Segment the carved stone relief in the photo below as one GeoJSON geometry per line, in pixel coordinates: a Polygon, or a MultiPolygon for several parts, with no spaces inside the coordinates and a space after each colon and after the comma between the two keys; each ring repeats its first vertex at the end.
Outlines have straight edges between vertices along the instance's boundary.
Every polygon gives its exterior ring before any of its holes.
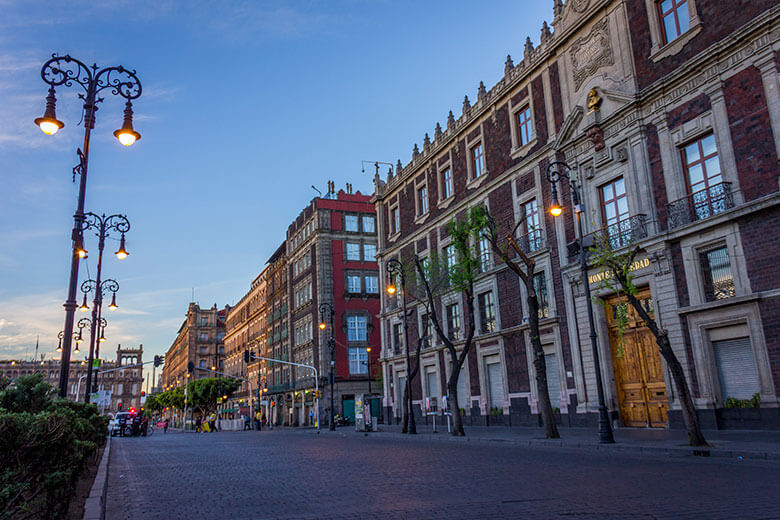
{"type": "Polygon", "coordinates": [[[570,56],[573,66],[573,78],[575,82],[575,88],[579,89],[583,82],[601,67],[615,64],[610,38],[608,20],[605,18],[593,26],[590,34],[576,40],[570,49],[570,56]]]}
{"type": "Polygon", "coordinates": [[[591,0],[570,0],[570,3],[573,10],[580,13],[586,10],[591,0]]]}

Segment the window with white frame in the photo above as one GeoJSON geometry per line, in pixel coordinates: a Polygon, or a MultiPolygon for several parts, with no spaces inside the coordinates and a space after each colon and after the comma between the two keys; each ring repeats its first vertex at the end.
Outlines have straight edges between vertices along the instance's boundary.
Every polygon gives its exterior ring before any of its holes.
{"type": "Polygon", "coordinates": [[[446,305],[445,309],[447,324],[447,332],[449,340],[455,340],[459,339],[461,330],[461,321],[459,305],[458,303],[453,303],[446,305]]]}
{"type": "Polygon", "coordinates": [[[428,194],[427,187],[428,186],[424,185],[417,189],[418,215],[420,216],[428,213],[428,194]]]}
{"type": "Polygon", "coordinates": [[[481,272],[487,271],[491,266],[491,255],[490,244],[487,238],[481,235],[478,243],[478,247],[480,267],[481,272]]]}
{"type": "Polygon", "coordinates": [[[295,289],[294,296],[294,300],[296,308],[306,304],[310,302],[312,298],[312,285],[311,281],[309,281],[300,285],[295,289]]]}
{"type": "Polygon", "coordinates": [[[312,341],[313,335],[313,324],[311,316],[309,316],[296,323],[294,334],[295,334],[295,339],[296,345],[301,345],[306,343],[312,341]]]}
{"type": "Polygon", "coordinates": [[[366,316],[355,315],[347,317],[347,341],[367,341],[367,324],[368,320],[366,316]]]}
{"type": "Polygon", "coordinates": [[[361,276],[358,274],[348,274],[347,277],[347,292],[350,293],[356,294],[361,292],[361,276]]]}
{"type": "Polygon", "coordinates": [[[488,291],[478,295],[478,303],[480,318],[480,330],[482,333],[486,333],[494,331],[496,327],[496,312],[493,291],[488,291]]]}
{"type": "Polygon", "coordinates": [[[540,319],[549,317],[549,306],[547,288],[546,280],[544,271],[537,273],[533,276],[533,286],[537,296],[538,310],[538,316],[540,319]]]}
{"type": "Polygon", "coordinates": [[[346,257],[348,261],[361,261],[360,254],[360,243],[349,243],[349,241],[346,245],[346,257]]]}
{"type": "Polygon", "coordinates": [[[526,105],[515,113],[515,118],[517,138],[517,146],[522,147],[529,143],[533,138],[533,124],[530,105],[526,105]]]}
{"type": "Polygon", "coordinates": [[[450,245],[446,246],[444,252],[446,266],[449,277],[451,282],[454,275],[457,263],[457,255],[454,243],[450,245]]]}
{"type": "Polygon", "coordinates": [[[363,244],[363,261],[368,262],[374,262],[376,259],[376,244],[363,244]]]}
{"type": "Polygon", "coordinates": [[[362,218],[362,229],[364,233],[375,233],[375,217],[371,216],[365,216],[365,214],[362,218]]]}
{"type": "Polygon", "coordinates": [[[452,177],[452,172],[450,167],[445,168],[447,169],[442,170],[441,175],[441,200],[448,199],[453,194],[452,177]]]}
{"type": "Polygon", "coordinates": [[[714,301],[735,296],[735,284],[727,247],[726,245],[700,252],[699,255],[703,278],[704,292],[706,301],[714,301]]]}
{"type": "Polygon", "coordinates": [[[349,366],[349,372],[353,375],[362,375],[368,373],[368,353],[366,348],[355,348],[351,347],[348,348],[349,366]]]}
{"type": "Polygon", "coordinates": [[[365,289],[366,293],[371,294],[378,294],[379,291],[378,286],[378,275],[365,275],[365,289]]]}
{"type": "Polygon", "coordinates": [[[471,147],[471,170],[472,178],[476,179],[482,176],[484,172],[484,152],[483,147],[481,142],[471,147]]]}
{"type": "Polygon", "coordinates": [[[352,232],[358,232],[358,215],[344,215],[345,223],[345,231],[352,232]]]}
{"type": "Polygon", "coordinates": [[[393,234],[400,232],[400,215],[399,208],[400,207],[396,206],[390,209],[390,233],[393,234]]]}

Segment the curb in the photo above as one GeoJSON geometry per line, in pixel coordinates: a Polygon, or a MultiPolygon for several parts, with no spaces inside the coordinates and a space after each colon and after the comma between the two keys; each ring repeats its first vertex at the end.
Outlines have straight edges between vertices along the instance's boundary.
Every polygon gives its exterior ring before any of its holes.
{"type": "Polygon", "coordinates": [[[110,455],[111,441],[111,436],[108,436],[108,440],[105,448],[91,489],[90,494],[85,503],[83,520],[105,520],[105,513],[108,474],[108,464],[110,455]]]}
{"type": "Polygon", "coordinates": [[[741,459],[780,461],[780,453],[774,452],[734,449],[736,448],[723,449],[716,447],[699,447],[681,446],[677,447],[661,446],[645,446],[634,444],[600,444],[591,442],[569,441],[557,439],[522,439],[478,437],[454,437],[446,433],[439,435],[410,435],[393,432],[373,432],[361,434],[363,432],[338,432],[335,434],[344,437],[354,436],[359,437],[367,436],[382,439],[401,440],[411,442],[422,440],[433,440],[441,442],[455,442],[511,445],[528,447],[545,448],[582,449],[596,450],[606,453],[610,452],[633,453],[651,455],[693,456],[703,457],[741,459]]]}

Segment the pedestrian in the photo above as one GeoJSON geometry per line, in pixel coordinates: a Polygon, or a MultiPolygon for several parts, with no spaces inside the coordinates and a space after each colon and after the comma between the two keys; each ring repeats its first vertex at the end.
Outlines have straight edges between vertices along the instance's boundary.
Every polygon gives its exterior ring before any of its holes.
{"type": "Polygon", "coordinates": [[[244,425],[244,431],[251,430],[250,417],[247,415],[243,416],[242,417],[244,425]]]}
{"type": "Polygon", "coordinates": [[[208,420],[209,426],[211,432],[215,432],[216,430],[216,419],[214,415],[211,415],[208,420]]]}
{"type": "Polygon", "coordinates": [[[255,425],[257,430],[260,431],[261,431],[261,415],[259,411],[255,413],[255,425]]]}
{"type": "Polygon", "coordinates": [[[168,426],[168,418],[164,419],[163,424],[164,434],[167,434],[168,426]]]}
{"type": "Polygon", "coordinates": [[[310,426],[313,426],[314,424],[314,412],[313,408],[309,410],[309,420],[310,426]]]}
{"type": "Polygon", "coordinates": [[[201,425],[202,421],[201,416],[198,416],[195,421],[195,431],[197,432],[201,432],[201,425]]]}

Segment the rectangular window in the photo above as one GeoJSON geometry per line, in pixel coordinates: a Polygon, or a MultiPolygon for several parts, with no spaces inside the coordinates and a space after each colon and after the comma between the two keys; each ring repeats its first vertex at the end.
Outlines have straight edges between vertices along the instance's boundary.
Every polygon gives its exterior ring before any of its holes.
{"type": "Polygon", "coordinates": [[[602,205],[602,217],[604,226],[612,247],[617,248],[623,247],[629,244],[632,238],[632,231],[625,185],[625,180],[621,177],[613,181],[602,186],[599,191],[602,205]]]}
{"type": "Polygon", "coordinates": [[[367,262],[372,262],[376,261],[376,244],[363,244],[363,260],[367,262]]]}
{"type": "Polygon", "coordinates": [[[209,334],[201,332],[199,336],[199,340],[203,342],[208,341],[208,335],[209,334]]]}
{"type": "Polygon", "coordinates": [[[714,134],[709,134],[683,147],[681,151],[683,164],[686,174],[686,180],[690,200],[689,207],[692,219],[697,220],[703,219],[727,209],[727,201],[714,134]]]}
{"type": "Polygon", "coordinates": [[[355,375],[363,375],[368,373],[368,354],[365,348],[348,348],[349,364],[349,373],[355,375]]]}
{"type": "Polygon", "coordinates": [[[358,232],[358,215],[345,215],[345,230],[349,232],[358,232]]]}
{"type": "Polygon", "coordinates": [[[690,26],[689,14],[687,0],[661,0],[657,2],[659,18],[662,26],[662,31],[664,38],[664,43],[668,43],[674,40],[687,31],[690,26]]]}
{"type": "Polygon", "coordinates": [[[373,294],[378,294],[379,290],[378,289],[378,276],[372,275],[367,275],[365,278],[365,287],[366,293],[373,294]]]}
{"type": "Polygon", "coordinates": [[[543,240],[537,201],[535,198],[528,201],[523,204],[524,219],[525,238],[524,243],[520,246],[525,246],[528,253],[531,253],[540,249],[543,247],[543,240]]]}
{"type": "Polygon", "coordinates": [[[700,261],[702,269],[704,286],[705,297],[707,301],[713,301],[727,298],[735,296],[735,286],[729,259],[727,247],[722,247],[700,253],[700,261]]]}
{"type": "Polygon", "coordinates": [[[367,318],[364,316],[349,316],[347,319],[347,337],[348,341],[367,341],[367,318]]]}
{"type": "Polygon", "coordinates": [[[419,215],[425,215],[428,211],[428,205],[427,186],[424,186],[418,189],[418,205],[419,215]]]}
{"type": "Polygon", "coordinates": [[[478,243],[479,258],[480,264],[480,269],[482,273],[490,269],[490,243],[486,237],[481,237],[478,243]]]}
{"type": "Polygon", "coordinates": [[[347,291],[350,293],[361,293],[361,275],[347,275],[347,291]]]}
{"type": "Polygon", "coordinates": [[[362,229],[364,233],[375,233],[375,218],[372,216],[362,216],[362,229]]]}
{"type": "Polygon", "coordinates": [[[452,181],[451,168],[444,169],[441,174],[442,178],[442,199],[446,199],[450,197],[453,193],[452,188],[452,181]]]}
{"type": "Polygon", "coordinates": [[[403,328],[402,330],[403,325],[400,323],[396,323],[398,324],[394,324],[392,328],[393,342],[395,353],[400,353],[401,349],[403,345],[403,328]]]}
{"type": "Polygon", "coordinates": [[[201,326],[208,326],[209,322],[208,318],[206,317],[202,317],[201,320],[201,326]]]}
{"type": "Polygon", "coordinates": [[[346,243],[346,256],[348,261],[360,261],[360,244],[356,243],[346,243]]]}
{"type": "Polygon", "coordinates": [[[531,113],[530,106],[527,105],[516,113],[516,129],[517,133],[518,147],[521,147],[529,143],[533,138],[533,133],[531,113]]]}
{"type": "Polygon", "coordinates": [[[458,340],[460,333],[460,316],[459,305],[456,303],[446,305],[446,317],[448,329],[447,333],[450,340],[458,340]]]}
{"type": "Polygon", "coordinates": [[[534,289],[537,295],[538,309],[538,316],[540,319],[549,317],[549,308],[547,288],[545,274],[544,272],[539,272],[534,275],[533,280],[534,289]]]}
{"type": "Polygon", "coordinates": [[[471,148],[472,170],[472,174],[474,179],[479,178],[484,172],[484,156],[482,144],[481,143],[471,148]]]}
{"type": "Polygon", "coordinates": [[[425,341],[422,347],[429,347],[433,345],[432,328],[431,321],[427,313],[421,313],[421,328],[420,335],[421,341],[425,341]]]}
{"type": "Polygon", "coordinates": [[[479,295],[478,300],[480,316],[480,329],[482,333],[486,333],[494,331],[496,326],[495,311],[494,299],[492,291],[488,291],[479,295]]]}
{"type": "Polygon", "coordinates": [[[398,207],[391,208],[391,223],[390,221],[391,229],[391,234],[399,233],[400,229],[400,216],[398,207]]]}

